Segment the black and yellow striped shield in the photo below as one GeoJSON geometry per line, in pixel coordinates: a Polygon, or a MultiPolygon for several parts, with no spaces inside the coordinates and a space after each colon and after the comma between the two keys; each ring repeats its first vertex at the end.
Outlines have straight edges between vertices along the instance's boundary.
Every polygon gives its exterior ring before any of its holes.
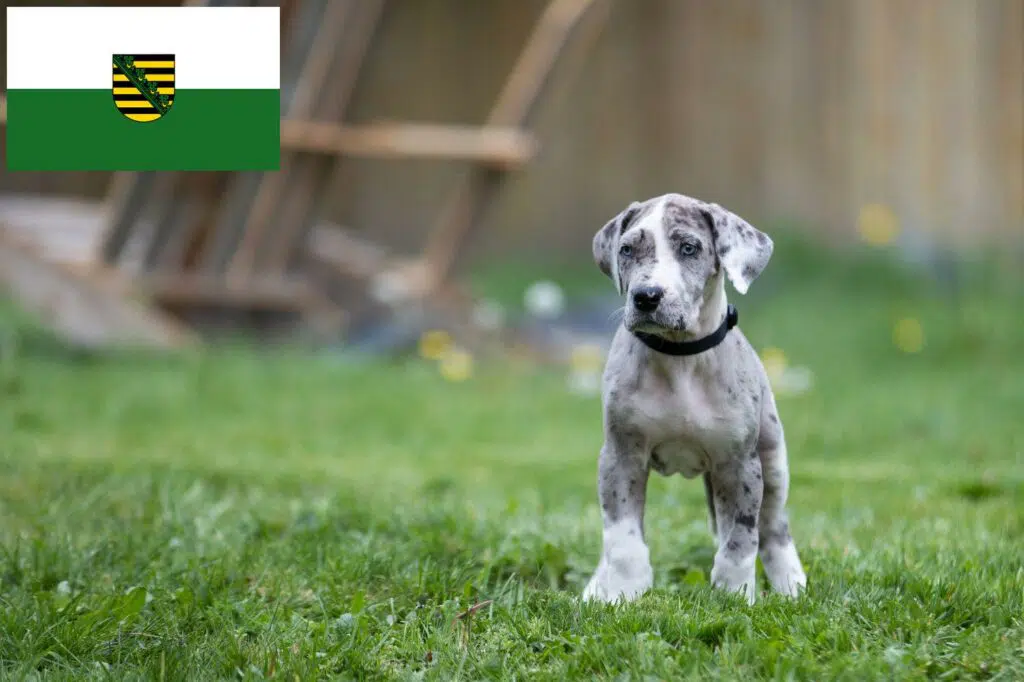
{"type": "Polygon", "coordinates": [[[168,113],[174,103],[175,83],[175,58],[173,54],[142,54],[128,55],[113,55],[113,78],[112,93],[115,104],[119,112],[129,119],[140,122],[149,122],[157,120],[168,113]]]}

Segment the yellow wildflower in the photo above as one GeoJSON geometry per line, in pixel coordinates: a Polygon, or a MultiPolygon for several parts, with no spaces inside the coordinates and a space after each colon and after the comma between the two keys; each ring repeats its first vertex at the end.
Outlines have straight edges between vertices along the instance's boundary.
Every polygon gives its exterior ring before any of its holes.
{"type": "Polygon", "coordinates": [[[419,343],[419,352],[422,357],[431,360],[438,360],[452,347],[453,343],[451,336],[445,330],[431,330],[422,334],[419,343]]]}
{"type": "Polygon", "coordinates": [[[893,332],[893,342],[900,350],[906,353],[917,353],[922,349],[924,340],[923,328],[918,320],[909,316],[898,321],[894,327],[893,332]]]}
{"type": "Polygon", "coordinates": [[[473,359],[471,354],[459,348],[450,348],[441,356],[439,365],[441,374],[446,380],[454,382],[461,382],[466,380],[472,375],[473,365],[473,359]]]}
{"type": "Polygon", "coordinates": [[[881,204],[869,204],[862,207],[858,221],[858,230],[865,241],[874,246],[881,246],[891,243],[896,237],[899,230],[898,219],[890,208],[881,204]]]}

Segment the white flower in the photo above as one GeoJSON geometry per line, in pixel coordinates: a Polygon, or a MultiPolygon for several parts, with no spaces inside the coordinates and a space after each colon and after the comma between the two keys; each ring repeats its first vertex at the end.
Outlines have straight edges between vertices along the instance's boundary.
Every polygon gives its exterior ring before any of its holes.
{"type": "Polygon", "coordinates": [[[527,311],[532,315],[539,318],[552,319],[558,317],[563,311],[565,307],[565,296],[560,286],[550,281],[537,281],[526,290],[524,297],[524,304],[527,311]]]}

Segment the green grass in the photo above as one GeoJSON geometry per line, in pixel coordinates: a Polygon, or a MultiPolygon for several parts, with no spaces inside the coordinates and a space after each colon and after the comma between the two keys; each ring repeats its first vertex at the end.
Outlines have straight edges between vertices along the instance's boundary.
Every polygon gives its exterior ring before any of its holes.
{"type": "Polygon", "coordinates": [[[178,358],[76,356],[17,326],[0,357],[0,676],[15,679],[788,679],[1022,679],[1024,670],[1024,329],[1019,285],[979,284],[952,300],[925,283],[877,262],[850,260],[809,268],[783,250],[748,298],[737,297],[744,329],[757,347],[777,346],[815,375],[812,392],[778,399],[791,451],[793,529],[809,578],[809,591],[797,602],[766,594],[753,607],[708,588],[713,551],[699,482],[653,478],[646,518],[657,587],[637,603],[621,608],[579,604],[577,597],[597,560],[601,531],[594,484],[600,435],[600,400],[569,395],[559,373],[518,366],[484,366],[465,384],[445,383],[432,366],[415,361],[360,367],[320,356],[223,348],[178,358]],[[906,314],[918,317],[925,331],[925,349],[909,356],[892,346],[891,325],[906,314]]]}

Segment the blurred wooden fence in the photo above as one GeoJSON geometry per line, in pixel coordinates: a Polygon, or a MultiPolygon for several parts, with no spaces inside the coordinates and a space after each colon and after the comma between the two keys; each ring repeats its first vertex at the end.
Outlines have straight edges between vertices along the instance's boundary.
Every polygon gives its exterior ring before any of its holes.
{"type": "MultiPolygon", "coordinates": [[[[479,217],[499,191],[508,172],[521,169],[534,155],[538,143],[528,128],[530,115],[544,96],[551,72],[567,45],[592,43],[606,16],[607,0],[550,0],[533,26],[482,125],[392,120],[388,123],[352,124],[347,111],[386,5],[385,0],[291,0],[282,4],[281,159],[279,172],[263,173],[118,172],[104,201],[71,203],[10,193],[0,198],[0,284],[71,339],[84,344],[139,342],[178,345],[196,340],[171,317],[200,321],[214,307],[221,321],[257,312],[300,319],[306,329],[319,328],[336,337],[353,308],[340,299],[358,297],[374,314],[430,308],[435,315],[447,310],[454,326],[466,329],[466,337],[480,337],[472,321],[473,300],[451,280],[452,268],[467,237],[479,227],[479,217]],[[426,235],[426,245],[418,259],[395,258],[372,239],[363,239],[342,226],[326,224],[317,214],[330,193],[337,161],[354,157],[372,160],[469,163],[469,172],[450,192],[445,208],[426,235]],[[151,308],[136,306],[141,296],[151,308]],[[70,243],[81,247],[69,254],[70,243]]],[[[239,0],[188,0],[188,5],[239,5],[239,0]]],[[[0,123],[6,123],[6,98],[0,95],[0,123]]]]}
{"type": "MultiPolygon", "coordinates": [[[[529,170],[515,177],[487,215],[473,252],[584,250],[597,227],[629,200],[673,190],[717,200],[757,221],[784,219],[839,236],[852,235],[860,209],[869,202],[889,205],[904,225],[958,240],[979,237],[998,240],[1024,234],[1024,0],[615,0],[608,26],[593,49],[565,55],[583,70],[559,67],[554,76],[552,94],[537,113],[535,129],[545,144],[529,170]]],[[[451,123],[483,119],[544,0],[417,0],[389,4],[351,107],[350,120],[410,119],[451,123]]],[[[411,254],[423,247],[423,216],[435,215],[462,168],[353,159],[339,164],[324,217],[343,224],[372,226],[376,237],[411,254]]],[[[108,180],[103,174],[46,175],[2,173],[0,189],[101,195],[108,180]]]]}

